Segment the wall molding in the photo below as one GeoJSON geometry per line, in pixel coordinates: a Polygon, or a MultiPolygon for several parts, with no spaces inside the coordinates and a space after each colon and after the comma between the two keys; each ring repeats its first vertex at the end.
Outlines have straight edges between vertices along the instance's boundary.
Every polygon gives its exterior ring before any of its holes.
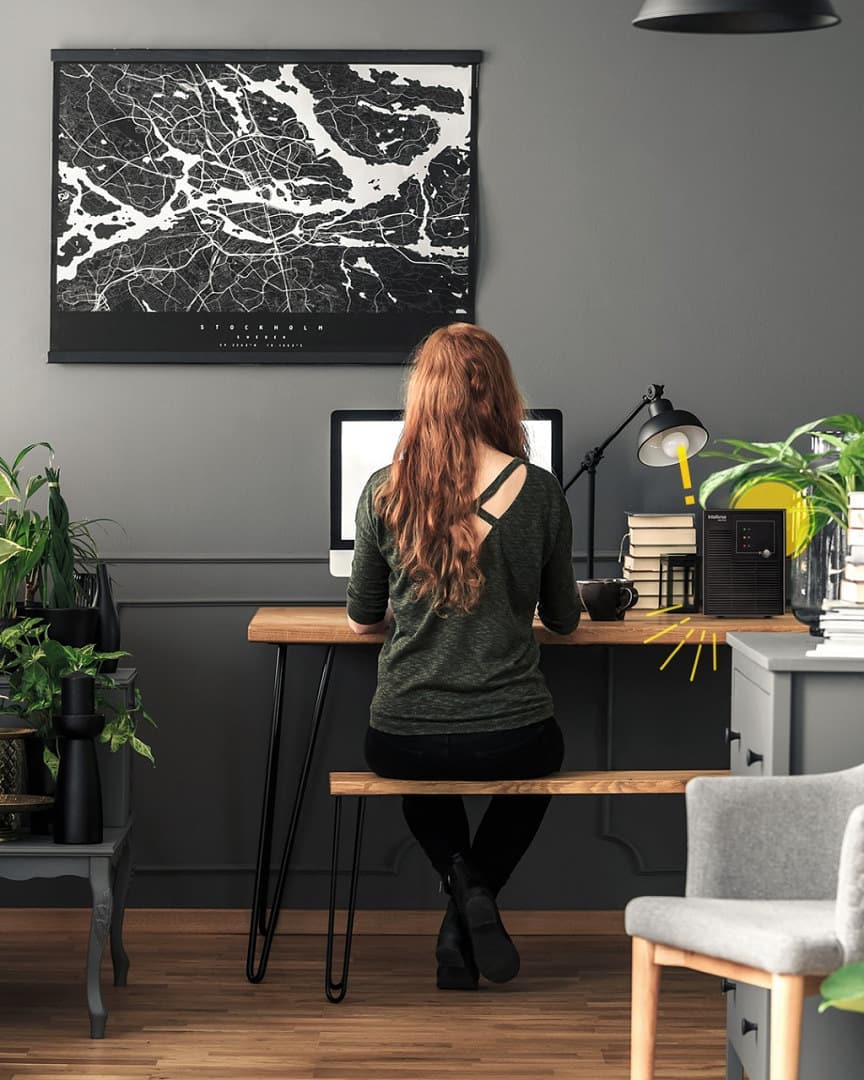
{"type": "MultiPolygon", "coordinates": [[[[100,555],[100,561],[110,564],[135,564],[140,565],[163,564],[205,564],[228,565],[239,564],[262,565],[270,564],[277,565],[290,564],[305,565],[314,565],[329,564],[329,556],[310,555],[149,555],[100,555]]],[[[607,549],[595,551],[595,559],[610,559],[617,562],[619,553],[618,549],[607,549]]],[[[574,562],[583,562],[587,560],[587,551],[578,550],[571,555],[574,562]]]]}

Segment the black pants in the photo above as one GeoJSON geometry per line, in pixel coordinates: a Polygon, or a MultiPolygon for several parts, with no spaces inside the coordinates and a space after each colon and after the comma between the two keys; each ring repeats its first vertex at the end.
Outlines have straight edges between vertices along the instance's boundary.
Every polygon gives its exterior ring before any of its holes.
{"type": "MultiPolygon", "coordinates": [[[[485,780],[528,779],[559,771],[564,755],[563,737],[554,717],[523,727],[497,732],[444,735],[395,735],[368,728],[364,752],[369,767],[380,776],[404,779],[454,779],[485,780]]],[[[505,884],[537,833],[549,804],[550,796],[494,795],[471,843],[467,816],[461,795],[409,795],[403,797],[403,811],[410,830],[444,881],[455,853],[470,857],[495,894],[505,884]]]]}

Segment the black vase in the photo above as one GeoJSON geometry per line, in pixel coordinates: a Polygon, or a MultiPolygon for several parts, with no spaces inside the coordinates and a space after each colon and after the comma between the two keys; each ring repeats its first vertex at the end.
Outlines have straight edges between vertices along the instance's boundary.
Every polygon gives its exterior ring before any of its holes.
{"type": "Polygon", "coordinates": [[[79,672],[61,679],[61,714],[53,718],[54,729],[59,738],[59,762],[54,809],[54,841],[63,844],[100,844],[103,839],[103,820],[100,778],[94,740],[104,727],[104,717],[94,713],[94,681],[92,677],[79,672]]]}
{"type": "MultiPolygon", "coordinates": [[[[121,637],[119,613],[113,595],[107,564],[100,561],[97,566],[97,590],[95,606],[99,613],[99,626],[98,647],[99,651],[108,652],[119,650],[121,637]]],[[[99,670],[105,673],[115,672],[119,662],[115,659],[101,662],[99,670]]]]}

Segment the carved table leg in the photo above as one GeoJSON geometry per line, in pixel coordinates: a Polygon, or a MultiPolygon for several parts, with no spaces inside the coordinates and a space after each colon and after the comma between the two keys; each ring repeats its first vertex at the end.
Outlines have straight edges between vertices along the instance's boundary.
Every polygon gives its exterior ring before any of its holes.
{"type": "Polygon", "coordinates": [[[113,906],[110,859],[106,857],[90,857],[90,881],[92,896],[92,910],[87,963],[87,998],[90,1017],[91,1039],[103,1038],[107,1017],[101,990],[100,967],[105,944],[111,926],[113,906]]]}
{"type": "Polygon", "coordinates": [[[122,937],[126,898],[132,870],[131,842],[128,836],[113,872],[113,911],[110,932],[110,944],[115,986],[126,986],[129,963],[129,959],[124,947],[122,937]]]}

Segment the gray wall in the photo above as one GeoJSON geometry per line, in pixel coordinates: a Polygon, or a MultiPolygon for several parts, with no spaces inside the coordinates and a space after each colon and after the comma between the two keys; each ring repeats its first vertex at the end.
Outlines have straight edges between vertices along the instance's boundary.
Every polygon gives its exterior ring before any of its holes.
{"type": "MultiPolygon", "coordinates": [[[[135,654],[145,698],[161,724],[153,739],[160,766],[137,769],[140,871],[133,902],[242,904],[248,892],[272,660],[269,649],[245,643],[245,625],[259,602],[341,598],[344,584],[327,576],[327,418],[332,408],[397,406],[402,376],[398,369],[47,366],[51,47],[482,47],[479,148],[483,240],[476,314],[507,346],[530,404],[564,409],[567,471],[618,421],[650,381],[664,381],[673,402],[697,412],[714,434],[772,439],[812,416],[863,408],[861,262],[864,149],[860,125],[864,12],[847,0],[841,28],[821,33],[744,38],[661,36],[631,29],[638,0],[437,0],[321,0],[314,4],[283,0],[44,0],[8,9],[2,72],[5,128],[0,301],[3,325],[1,454],[42,438],[56,446],[73,517],[113,517],[124,525],[103,538],[123,606],[124,642],[135,654]]],[[[627,435],[611,449],[600,475],[600,548],[616,550],[626,509],[680,509],[678,471],[640,468],[627,435]]],[[[357,757],[375,659],[366,649],[343,661],[343,687],[331,702],[344,738],[331,739],[325,761],[339,766],[357,757]]],[[[574,899],[589,906],[615,903],[643,886],[620,849],[599,841],[591,846],[592,882],[580,884],[574,899]]],[[[597,719],[557,658],[556,690],[574,748],[597,719]]],[[[301,859],[312,870],[325,864],[318,819],[308,827],[301,859]]],[[[300,707],[313,692],[308,664],[292,672],[289,704],[300,707]]],[[[695,709],[714,748],[725,700],[725,681],[716,715],[695,709]]],[[[602,686],[601,656],[579,660],[592,687],[602,686]]],[[[410,875],[391,903],[424,904],[410,875]]],[[[674,732],[658,726],[652,745],[677,753],[674,732]]],[[[38,892],[4,886],[0,901],[16,904],[38,892]]],[[[685,690],[699,700],[716,699],[719,682],[685,690]]],[[[563,885],[536,902],[573,903],[563,885]]],[[[581,547],[582,491],[571,497],[581,547]]],[[[558,810],[549,837],[574,825],[558,810]]],[[[392,852],[404,849],[404,833],[392,822],[392,852]]],[[[405,857],[426,887],[425,871],[413,854],[405,857]]],[[[648,698],[667,683],[645,683],[648,698]]]]}

